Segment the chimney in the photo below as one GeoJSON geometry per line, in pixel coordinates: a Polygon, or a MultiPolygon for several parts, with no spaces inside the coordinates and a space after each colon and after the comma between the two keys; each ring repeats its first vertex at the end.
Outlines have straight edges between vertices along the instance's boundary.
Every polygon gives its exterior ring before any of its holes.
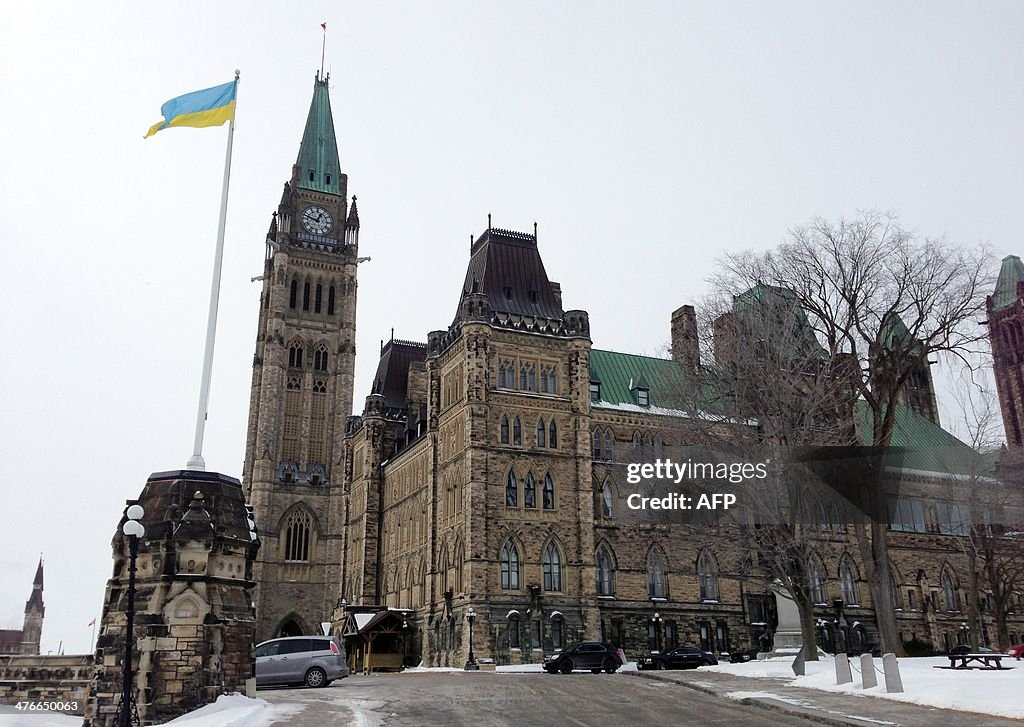
{"type": "Polygon", "coordinates": [[[700,365],[700,361],[695,310],[692,305],[684,305],[672,313],[671,320],[671,348],[673,360],[681,362],[688,371],[696,373],[700,365]]]}

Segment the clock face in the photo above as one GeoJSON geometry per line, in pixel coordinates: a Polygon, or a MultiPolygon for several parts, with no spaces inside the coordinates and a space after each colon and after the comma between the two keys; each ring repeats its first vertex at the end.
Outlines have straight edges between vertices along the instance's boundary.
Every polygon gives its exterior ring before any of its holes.
{"type": "Polygon", "coordinates": [[[325,209],[316,206],[312,206],[305,209],[301,217],[303,225],[309,232],[316,234],[324,234],[330,230],[333,222],[331,215],[325,209]]]}

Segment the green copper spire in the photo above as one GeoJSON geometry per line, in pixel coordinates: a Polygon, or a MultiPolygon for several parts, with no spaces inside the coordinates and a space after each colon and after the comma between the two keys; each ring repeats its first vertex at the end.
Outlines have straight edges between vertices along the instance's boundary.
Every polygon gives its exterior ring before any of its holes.
{"type": "Polygon", "coordinates": [[[1017,284],[1024,279],[1024,264],[1018,256],[1010,255],[1003,259],[995,290],[992,296],[992,310],[998,310],[1013,304],[1017,299],[1017,284]]]}
{"type": "Polygon", "coordinates": [[[340,181],[341,173],[338,151],[330,103],[327,77],[321,78],[318,73],[315,81],[314,92],[296,163],[298,170],[298,185],[300,188],[341,195],[340,181]]]}

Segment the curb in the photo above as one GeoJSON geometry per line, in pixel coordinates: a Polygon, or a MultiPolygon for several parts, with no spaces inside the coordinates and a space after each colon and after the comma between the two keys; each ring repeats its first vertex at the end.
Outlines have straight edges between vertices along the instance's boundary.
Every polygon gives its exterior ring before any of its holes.
{"type": "Polygon", "coordinates": [[[737,700],[726,697],[725,693],[716,689],[682,680],[658,678],[655,674],[637,670],[623,673],[660,682],[673,683],[688,689],[725,699],[748,706],[753,706],[769,712],[786,714],[820,724],[832,725],[834,727],[863,727],[867,725],[878,725],[875,721],[836,717],[831,715],[823,714],[818,710],[810,709],[769,698],[748,697],[737,700]]]}

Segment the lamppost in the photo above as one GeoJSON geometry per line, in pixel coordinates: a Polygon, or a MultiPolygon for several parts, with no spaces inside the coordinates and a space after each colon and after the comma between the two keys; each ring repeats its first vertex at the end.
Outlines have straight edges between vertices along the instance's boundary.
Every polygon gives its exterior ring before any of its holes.
{"type": "Polygon", "coordinates": [[[475,661],[473,649],[473,626],[476,615],[474,609],[470,607],[465,617],[469,625],[469,647],[468,660],[465,665],[464,670],[478,670],[479,666],[475,661]]]}
{"type": "Polygon", "coordinates": [[[661,634],[661,625],[663,620],[659,613],[656,611],[650,621],[654,627],[655,633],[655,645],[657,653],[661,652],[662,641],[661,634]]]}
{"type": "Polygon", "coordinates": [[[970,628],[966,621],[962,621],[960,625],[961,643],[965,645],[969,645],[970,628]]]}
{"type": "Polygon", "coordinates": [[[138,540],[145,535],[145,529],[140,521],[144,514],[144,509],[136,503],[126,509],[127,520],[122,527],[122,531],[128,540],[130,558],[126,632],[125,637],[125,651],[123,663],[123,674],[122,693],[117,715],[118,727],[130,727],[139,724],[137,708],[132,687],[132,655],[134,643],[134,609],[136,564],[138,552],[138,540]]]}
{"type": "Polygon", "coordinates": [[[409,628],[405,613],[403,613],[402,627],[402,668],[404,668],[405,660],[409,652],[408,645],[408,628],[409,628]]]}

